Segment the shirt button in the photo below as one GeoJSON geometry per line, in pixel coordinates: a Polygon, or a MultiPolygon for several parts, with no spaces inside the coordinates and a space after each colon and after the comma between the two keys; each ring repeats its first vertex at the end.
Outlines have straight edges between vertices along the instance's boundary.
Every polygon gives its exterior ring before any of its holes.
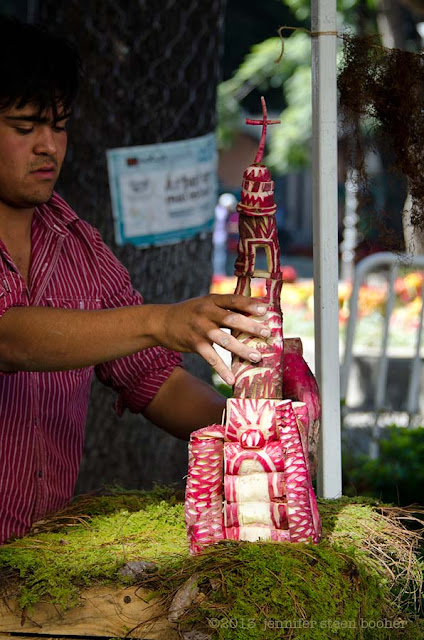
{"type": "Polygon", "coordinates": [[[38,473],[38,477],[41,478],[42,478],[43,472],[42,474],[42,470],[39,470],[38,473]]]}
{"type": "Polygon", "coordinates": [[[41,268],[41,272],[43,272],[47,269],[48,265],[48,263],[44,263],[41,268]]]}

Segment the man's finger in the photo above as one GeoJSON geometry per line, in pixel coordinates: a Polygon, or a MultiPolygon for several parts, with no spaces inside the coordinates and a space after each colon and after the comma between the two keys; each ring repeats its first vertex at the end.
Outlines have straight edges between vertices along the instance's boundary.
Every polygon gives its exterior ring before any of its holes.
{"type": "Polygon", "coordinates": [[[249,335],[261,337],[266,339],[270,337],[271,332],[266,323],[257,321],[236,313],[232,313],[225,316],[221,324],[221,325],[229,328],[238,330],[249,335]]]}
{"type": "Polygon", "coordinates": [[[250,345],[243,343],[224,331],[220,330],[213,330],[209,332],[208,336],[211,341],[243,359],[256,363],[260,361],[262,357],[262,354],[250,345]]]}
{"type": "Polygon", "coordinates": [[[231,370],[227,367],[222,359],[213,348],[212,346],[206,343],[202,343],[198,348],[198,352],[228,385],[232,386],[235,382],[235,378],[231,370]]]}
{"type": "Polygon", "coordinates": [[[262,316],[266,314],[267,310],[267,306],[266,302],[260,300],[237,294],[211,294],[211,297],[215,305],[224,309],[230,309],[250,313],[256,316],[262,316]]]}

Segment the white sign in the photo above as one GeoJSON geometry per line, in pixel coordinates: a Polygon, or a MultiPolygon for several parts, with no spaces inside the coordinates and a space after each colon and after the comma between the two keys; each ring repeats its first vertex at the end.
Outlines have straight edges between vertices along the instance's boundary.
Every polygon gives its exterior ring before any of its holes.
{"type": "Polygon", "coordinates": [[[107,151],[107,158],[116,240],[118,245],[129,243],[139,246],[145,246],[172,243],[191,237],[203,231],[212,229],[217,195],[217,159],[215,134],[211,133],[201,137],[188,140],[150,145],[113,149],[107,151]]]}

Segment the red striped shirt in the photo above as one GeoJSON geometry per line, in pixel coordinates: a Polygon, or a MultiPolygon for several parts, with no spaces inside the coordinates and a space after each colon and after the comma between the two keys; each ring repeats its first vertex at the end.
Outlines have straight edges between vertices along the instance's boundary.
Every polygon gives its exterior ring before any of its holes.
{"type": "MultiPolygon", "coordinates": [[[[115,408],[119,416],[127,408],[133,412],[140,412],[151,400],[175,367],[181,363],[181,355],[161,347],[155,347],[98,366],[63,372],[26,372],[0,373],[0,544],[12,536],[23,536],[33,522],[50,512],[60,509],[72,497],[82,455],[87,407],[93,369],[100,380],[118,393],[115,408]]],[[[142,296],[132,288],[128,272],[103,242],[98,231],[79,218],[58,195],[54,194],[49,203],[36,208],[32,223],[32,253],[29,290],[0,239],[0,318],[11,306],[38,306],[77,309],[102,309],[143,304],[142,296]]]]}

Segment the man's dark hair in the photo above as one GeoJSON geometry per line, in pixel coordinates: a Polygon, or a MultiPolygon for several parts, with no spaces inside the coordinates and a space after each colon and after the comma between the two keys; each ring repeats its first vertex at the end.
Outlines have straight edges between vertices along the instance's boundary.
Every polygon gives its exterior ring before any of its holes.
{"type": "Polygon", "coordinates": [[[58,109],[68,113],[76,97],[82,72],[81,60],[76,49],[66,38],[50,33],[41,26],[23,23],[13,18],[0,15],[0,110],[6,109],[15,104],[18,109],[33,103],[38,109],[40,114],[48,108],[52,108],[54,120],[58,117],[58,109]]]}

